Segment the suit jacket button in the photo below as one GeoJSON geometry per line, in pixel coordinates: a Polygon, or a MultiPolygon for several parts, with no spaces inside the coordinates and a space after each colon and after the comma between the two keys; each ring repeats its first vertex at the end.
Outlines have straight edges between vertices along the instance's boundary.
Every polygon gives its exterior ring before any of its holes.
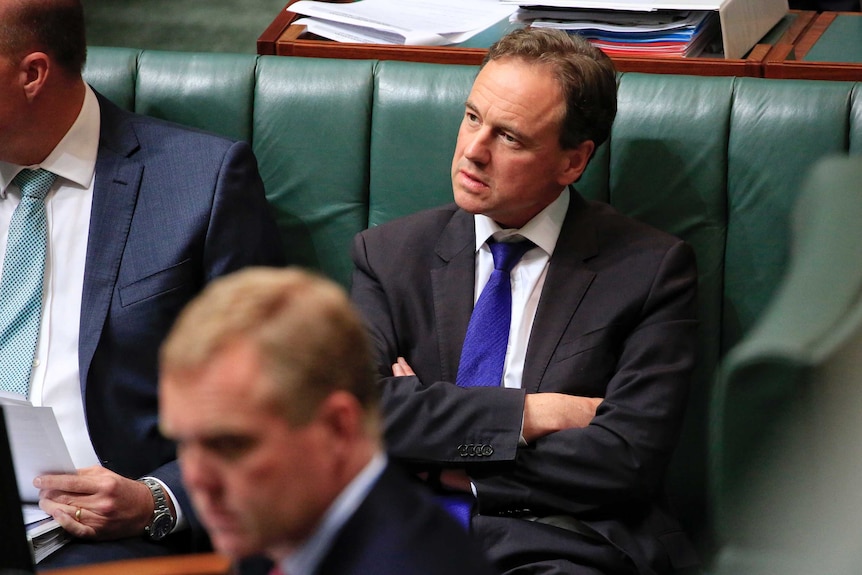
{"type": "Polygon", "coordinates": [[[494,450],[492,446],[487,444],[485,444],[481,446],[481,455],[486,457],[491,456],[494,452],[494,450]]]}
{"type": "Polygon", "coordinates": [[[461,457],[467,457],[469,454],[469,448],[466,444],[462,444],[457,447],[458,452],[461,457]]]}

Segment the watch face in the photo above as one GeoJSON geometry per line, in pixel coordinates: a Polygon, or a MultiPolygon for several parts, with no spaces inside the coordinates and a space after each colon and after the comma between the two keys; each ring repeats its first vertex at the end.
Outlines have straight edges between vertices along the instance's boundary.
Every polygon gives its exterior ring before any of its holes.
{"type": "Polygon", "coordinates": [[[173,519],[169,513],[162,513],[154,518],[150,530],[150,537],[154,540],[161,540],[169,534],[172,528],[173,519]]]}

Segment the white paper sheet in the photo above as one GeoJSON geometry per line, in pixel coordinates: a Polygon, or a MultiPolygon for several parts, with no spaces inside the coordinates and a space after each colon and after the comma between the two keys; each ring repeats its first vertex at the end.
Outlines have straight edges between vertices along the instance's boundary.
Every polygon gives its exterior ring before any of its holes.
{"type": "Polygon", "coordinates": [[[39,475],[47,473],[75,473],[76,470],[60,431],[52,408],[0,401],[4,412],[19,492],[22,502],[28,503],[38,501],[38,490],[32,484],[33,479],[39,475]]]}
{"type": "Polygon", "coordinates": [[[328,38],[327,31],[345,25],[349,26],[342,32],[353,41],[360,41],[363,36],[371,37],[373,42],[401,43],[409,45],[442,45],[463,42],[512,14],[517,7],[503,5],[497,0],[362,0],[348,4],[321,2],[313,0],[301,0],[287,7],[289,11],[312,18],[325,25],[319,27],[316,33],[311,25],[308,30],[328,38]],[[381,41],[375,31],[395,36],[381,41]],[[366,29],[358,31],[357,26],[366,29]]]}
{"type": "Polygon", "coordinates": [[[50,517],[50,516],[39,508],[37,504],[26,504],[22,505],[22,512],[25,525],[29,525],[50,517]]]}
{"type": "Polygon", "coordinates": [[[727,0],[616,0],[612,1],[606,0],[497,0],[504,5],[517,5],[525,7],[538,6],[561,8],[600,9],[638,11],[671,10],[717,10],[727,0]]]}
{"type": "Polygon", "coordinates": [[[48,518],[27,525],[27,537],[36,563],[40,563],[43,559],[61,548],[70,541],[71,537],[60,525],[57,521],[52,518],[48,518]]]}

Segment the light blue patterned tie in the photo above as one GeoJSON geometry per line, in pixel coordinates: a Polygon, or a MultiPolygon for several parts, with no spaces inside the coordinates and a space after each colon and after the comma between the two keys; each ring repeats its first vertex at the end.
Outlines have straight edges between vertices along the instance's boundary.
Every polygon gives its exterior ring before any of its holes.
{"type": "Polygon", "coordinates": [[[33,170],[24,169],[12,180],[21,190],[21,200],[11,219],[0,287],[0,389],[28,396],[30,378],[41,319],[42,303],[42,287],[47,247],[47,220],[44,200],[55,178],[54,174],[43,169],[33,170]]]}

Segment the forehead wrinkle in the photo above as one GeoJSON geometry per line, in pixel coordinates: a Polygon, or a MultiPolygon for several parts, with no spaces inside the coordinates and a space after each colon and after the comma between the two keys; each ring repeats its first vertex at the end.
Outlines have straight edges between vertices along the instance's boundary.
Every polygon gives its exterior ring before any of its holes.
{"type": "Polygon", "coordinates": [[[534,86],[534,82],[527,83],[512,81],[521,75],[506,73],[504,66],[518,68],[540,74],[539,67],[515,60],[498,65],[485,67],[475,83],[467,103],[472,109],[477,110],[474,94],[487,102],[488,108],[483,116],[483,121],[487,121],[490,113],[495,114],[493,125],[500,127],[516,135],[522,139],[534,139],[531,135],[542,131],[545,126],[555,124],[559,127],[565,114],[565,106],[559,85],[554,76],[547,72],[545,76],[550,82],[559,97],[551,100],[541,109],[536,108],[537,101],[529,91],[521,88],[523,86],[534,86]],[[514,99],[508,94],[517,94],[514,99]]]}

